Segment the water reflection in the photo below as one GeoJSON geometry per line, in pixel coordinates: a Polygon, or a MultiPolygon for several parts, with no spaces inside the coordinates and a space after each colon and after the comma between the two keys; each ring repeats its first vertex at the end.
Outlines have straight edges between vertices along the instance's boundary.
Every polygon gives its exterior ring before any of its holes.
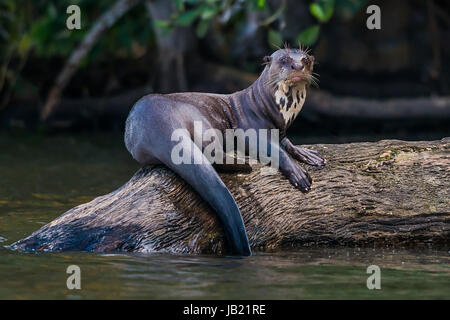
{"type": "Polygon", "coordinates": [[[0,275],[2,280],[0,298],[49,298],[64,299],[68,298],[145,299],[178,299],[182,298],[209,299],[243,299],[368,298],[450,298],[450,259],[447,251],[425,249],[421,250],[336,249],[306,249],[295,252],[283,252],[274,254],[260,253],[248,258],[240,258],[205,256],[182,256],[158,254],[129,254],[53,253],[27,254],[8,251],[4,249],[0,251],[0,275]],[[67,275],[64,270],[71,264],[78,264],[82,271],[82,291],[70,291],[65,286],[67,275]],[[382,290],[374,291],[366,289],[366,267],[371,264],[379,265],[382,271],[382,290]]]}

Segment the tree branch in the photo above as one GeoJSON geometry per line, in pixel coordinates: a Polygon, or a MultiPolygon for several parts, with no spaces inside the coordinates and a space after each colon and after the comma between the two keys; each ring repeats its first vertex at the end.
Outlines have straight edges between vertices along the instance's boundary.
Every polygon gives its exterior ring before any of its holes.
{"type": "Polygon", "coordinates": [[[118,0],[108,11],[104,13],[92,27],[78,47],[72,54],[63,69],[60,73],[54,85],[50,91],[43,109],[41,113],[41,120],[45,121],[59,102],[61,94],[64,89],[77,69],[81,61],[95,44],[96,44],[102,34],[109,28],[129,10],[140,2],[142,0],[118,0]]]}

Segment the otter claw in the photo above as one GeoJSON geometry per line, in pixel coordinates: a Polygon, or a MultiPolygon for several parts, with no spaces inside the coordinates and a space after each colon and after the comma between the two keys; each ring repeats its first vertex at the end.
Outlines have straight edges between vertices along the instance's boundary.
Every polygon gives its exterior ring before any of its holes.
{"type": "Polygon", "coordinates": [[[292,185],[304,193],[310,192],[311,188],[312,179],[306,171],[302,169],[298,169],[290,174],[289,179],[292,185]]]}
{"type": "Polygon", "coordinates": [[[317,151],[304,148],[300,147],[295,147],[293,151],[294,153],[295,158],[307,164],[319,167],[325,166],[326,162],[326,161],[322,156],[321,157],[317,151]]]}

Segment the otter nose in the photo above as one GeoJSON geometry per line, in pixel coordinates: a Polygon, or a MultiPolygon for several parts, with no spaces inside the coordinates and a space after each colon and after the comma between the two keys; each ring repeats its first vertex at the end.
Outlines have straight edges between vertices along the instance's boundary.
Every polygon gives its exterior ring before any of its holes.
{"type": "Polygon", "coordinates": [[[294,62],[291,67],[294,70],[298,71],[302,71],[304,69],[304,65],[300,63],[296,63],[294,62]]]}

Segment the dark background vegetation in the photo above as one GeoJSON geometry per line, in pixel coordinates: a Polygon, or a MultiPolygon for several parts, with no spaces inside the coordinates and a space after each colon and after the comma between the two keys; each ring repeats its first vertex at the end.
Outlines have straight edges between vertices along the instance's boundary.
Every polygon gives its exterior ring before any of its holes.
{"type": "Polygon", "coordinates": [[[242,89],[250,84],[262,69],[262,57],[285,43],[295,47],[300,42],[311,47],[318,63],[315,70],[320,74],[320,89],[312,89],[305,107],[290,133],[310,141],[341,142],[355,140],[375,140],[380,138],[437,139],[449,135],[450,113],[449,99],[450,87],[450,2],[443,0],[398,0],[394,1],[346,0],[223,0],[149,0],[98,0],[45,1],[41,0],[1,0],[0,8],[0,127],[8,132],[26,130],[49,133],[108,130],[121,132],[128,111],[139,97],[152,92],[201,91],[228,93],[242,89]],[[71,55],[79,49],[83,40],[108,11],[120,2],[131,7],[95,40],[92,47],[76,66],[76,70],[61,89],[61,93],[46,117],[42,115],[51,91],[59,86],[57,79],[71,55]],[[366,26],[366,7],[375,3],[381,7],[381,30],[369,30],[366,26]],[[76,3],[81,9],[81,30],[67,30],[66,25],[66,7],[76,3]]]}

